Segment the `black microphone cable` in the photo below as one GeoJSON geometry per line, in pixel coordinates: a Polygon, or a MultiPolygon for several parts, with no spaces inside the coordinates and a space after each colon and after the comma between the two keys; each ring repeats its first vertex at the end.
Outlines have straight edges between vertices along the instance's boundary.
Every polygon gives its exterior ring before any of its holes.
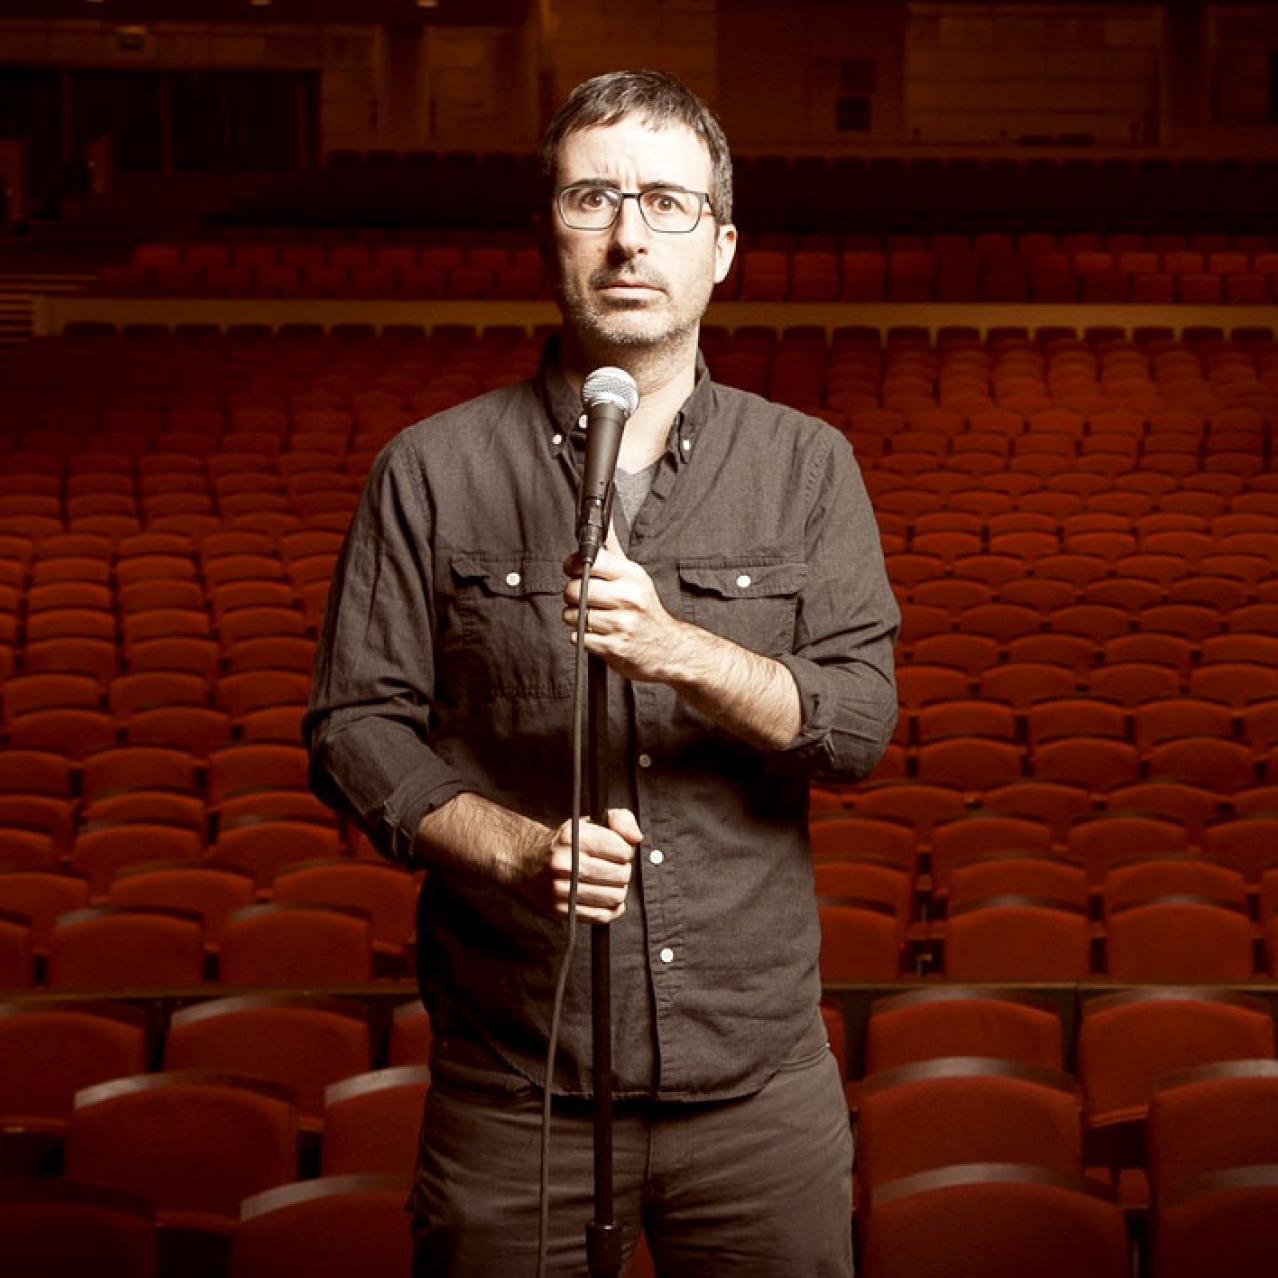
{"type": "Polygon", "coordinates": [[[584,720],[587,664],[585,646],[588,619],[587,596],[592,564],[583,559],[580,602],[577,616],[572,708],[571,749],[572,783],[570,835],[571,864],[569,889],[567,938],[556,979],[548,1038],[541,1120],[537,1278],[545,1278],[549,1236],[549,1167],[551,1142],[552,1088],[560,1025],[567,980],[576,943],[577,923],[576,909],[580,869],[580,827],[582,811],[582,783],[584,752],[584,720]]]}

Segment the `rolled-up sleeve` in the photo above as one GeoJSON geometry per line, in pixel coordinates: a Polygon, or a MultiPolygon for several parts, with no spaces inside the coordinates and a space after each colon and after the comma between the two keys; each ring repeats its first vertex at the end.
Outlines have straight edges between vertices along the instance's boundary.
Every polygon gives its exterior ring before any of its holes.
{"type": "Polygon", "coordinates": [[[801,697],[802,727],[794,741],[770,760],[772,768],[846,780],[864,776],[880,761],[894,730],[898,708],[894,674],[893,648],[901,617],[886,575],[876,520],[850,445],[838,434],[821,432],[829,447],[815,449],[808,477],[809,516],[807,526],[808,576],[799,600],[795,650],[775,658],[791,672],[801,697]]]}
{"type": "Polygon", "coordinates": [[[423,816],[471,786],[429,746],[432,698],[435,692],[434,607],[429,547],[431,516],[409,431],[385,448],[374,464],[337,563],[317,651],[313,687],[302,730],[309,750],[311,786],[324,801],[353,816],[385,856],[412,864],[415,835],[423,816]]]}

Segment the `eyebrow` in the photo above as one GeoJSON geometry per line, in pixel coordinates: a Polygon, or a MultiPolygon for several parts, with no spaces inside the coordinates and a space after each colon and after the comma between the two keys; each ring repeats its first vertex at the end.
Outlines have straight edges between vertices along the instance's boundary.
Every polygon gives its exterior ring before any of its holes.
{"type": "MultiPolygon", "coordinates": [[[[620,184],[612,180],[600,178],[587,178],[567,183],[561,190],[570,187],[586,187],[598,189],[622,190],[620,184]]],[[[670,189],[695,193],[694,189],[676,181],[658,179],[640,184],[637,189],[641,192],[657,189],[670,189]]]]}

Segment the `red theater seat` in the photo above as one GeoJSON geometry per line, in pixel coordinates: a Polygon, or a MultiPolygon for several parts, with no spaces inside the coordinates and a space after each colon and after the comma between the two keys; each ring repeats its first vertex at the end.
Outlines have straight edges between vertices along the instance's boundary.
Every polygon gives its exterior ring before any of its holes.
{"type": "Polygon", "coordinates": [[[98,1278],[158,1278],[160,1271],[155,1212],[147,1197],[100,1185],[47,1177],[0,1179],[0,1252],[5,1258],[6,1272],[17,1278],[75,1278],[90,1271],[98,1278]]]}
{"type": "Polygon", "coordinates": [[[1090,943],[1086,912],[1067,902],[1012,894],[968,902],[951,910],[945,940],[944,972],[947,978],[964,981],[994,981],[1017,982],[1086,979],[1091,970],[1090,943]]]}
{"type": "Polygon", "coordinates": [[[49,940],[48,981],[51,988],[98,990],[200,985],[204,974],[204,934],[197,915],[175,909],[94,907],[59,916],[49,940]]]}
{"type": "Polygon", "coordinates": [[[321,1174],[326,1176],[374,1173],[393,1176],[407,1187],[411,1182],[417,1158],[422,1111],[430,1082],[430,1070],[422,1064],[362,1073],[333,1083],[325,1090],[324,1133],[321,1155],[321,1174]]]}
{"type": "Polygon", "coordinates": [[[220,974],[224,984],[274,986],[357,985],[373,980],[373,952],[371,926],[367,914],[349,907],[292,904],[256,904],[228,915],[223,927],[220,974]]]}
{"type": "Polygon", "coordinates": [[[173,1013],[165,1046],[165,1070],[206,1069],[260,1077],[286,1086],[295,1098],[301,1117],[318,1129],[325,1109],[325,1090],[336,1081],[368,1070],[372,1062],[366,1010],[359,1004],[344,1000],[259,995],[212,1000],[190,1006],[173,1013]]]}
{"type": "Polygon", "coordinates": [[[191,1070],[179,1073],[133,1075],[78,1092],[66,1139],[66,1170],[70,1177],[124,1189],[144,1196],[155,1205],[160,1226],[225,1239],[236,1225],[241,1199],[293,1179],[297,1173],[296,1112],[285,1090],[260,1080],[191,1070]]]}
{"type": "Polygon", "coordinates": [[[1040,1278],[1128,1278],[1129,1258],[1123,1214],[1108,1186],[1050,1169],[1016,1164],[967,1164],[928,1171],[881,1185],[869,1202],[862,1254],[865,1278],[969,1278],[973,1256],[979,1256],[983,1274],[1003,1278],[1031,1272],[1040,1278]]]}
{"type": "Polygon", "coordinates": [[[998,1058],[937,1056],[867,1075],[860,1091],[857,1164],[859,1180],[872,1199],[876,1188],[891,1180],[936,1168],[972,1162],[1037,1164],[1077,1175],[1082,1165],[1081,1102],[1071,1077],[1056,1069],[998,1058]]]}
{"type": "Polygon", "coordinates": [[[378,1278],[409,1273],[412,1263],[412,1238],[403,1223],[403,1183],[401,1178],[372,1175],[349,1175],[297,1182],[251,1196],[242,1203],[241,1221],[234,1235],[229,1278],[273,1278],[296,1267],[315,1278],[342,1278],[356,1272],[378,1278]]]}

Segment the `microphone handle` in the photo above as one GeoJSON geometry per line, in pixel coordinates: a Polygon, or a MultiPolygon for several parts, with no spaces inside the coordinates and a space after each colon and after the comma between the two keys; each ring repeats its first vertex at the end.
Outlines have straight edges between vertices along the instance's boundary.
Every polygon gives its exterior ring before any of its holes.
{"type": "Polygon", "coordinates": [[[628,415],[620,405],[605,402],[590,406],[588,413],[586,453],[580,492],[577,531],[580,555],[584,562],[593,564],[608,531],[614,485],[614,477],[622,434],[628,415]]]}

